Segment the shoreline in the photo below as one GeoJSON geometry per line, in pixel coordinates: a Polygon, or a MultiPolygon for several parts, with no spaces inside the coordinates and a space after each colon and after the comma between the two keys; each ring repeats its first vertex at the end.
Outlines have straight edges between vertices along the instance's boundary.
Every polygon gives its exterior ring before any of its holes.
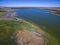
{"type": "Polygon", "coordinates": [[[49,14],[53,14],[57,16],[60,16],[60,14],[51,13],[49,14]]]}
{"type": "MultiPolygon", "coordinates": [[[[17,16],[15,15],[16,13],[14,15],[14,11],[12,14],[12,12],[8,12],[6,15],[1,18],[1,20],[11,20],[18,21],[22,21],[38,29],[39,29],[40,32],[36,32],[36,33],[40,34],[45,38],[46,38],[48,42],[49,40],[45,37],[47,37],[45,32],[37,26],[31,23],[24,20],[14,16],[17,16]]],[[[47,44],[47,42],[44,42],[44,44],[47,44]]],[[[33,31],[32,30],[32,32],[33,32],[33,31]]]]}

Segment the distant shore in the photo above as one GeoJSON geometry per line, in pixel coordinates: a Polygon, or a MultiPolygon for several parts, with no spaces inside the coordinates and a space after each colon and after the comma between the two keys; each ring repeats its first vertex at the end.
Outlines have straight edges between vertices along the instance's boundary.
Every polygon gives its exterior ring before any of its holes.
{"type": "Polygon", "coordinates": [[[53,14],[59,16],[60,16],[60,11],[56,10],[53,10],[48,13],[53,14]]]}
{"type": "Polygon", "coordinates": [[[59,16],[60,16],[60,14],[51,13],[49,14],[53,14],[59,16]]]}

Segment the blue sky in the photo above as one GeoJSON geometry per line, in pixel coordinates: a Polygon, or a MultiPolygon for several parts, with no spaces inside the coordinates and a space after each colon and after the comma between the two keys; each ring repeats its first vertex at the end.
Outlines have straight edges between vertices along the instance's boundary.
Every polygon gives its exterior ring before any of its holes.
{"type": "Polygon", "coordinates": [[[0,6],[4,6],[11,7],[60,7],[60,0],[0,0],[0,6]]]}

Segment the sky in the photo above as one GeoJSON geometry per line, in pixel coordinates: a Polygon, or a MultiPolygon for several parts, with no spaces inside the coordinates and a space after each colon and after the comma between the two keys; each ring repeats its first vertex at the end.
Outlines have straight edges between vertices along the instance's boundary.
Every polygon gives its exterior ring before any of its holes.
{"type": "Polygon", "coordinates": [[[60,7],[60,0],[0,0],[0,6],[11,7],[60,7]]]}

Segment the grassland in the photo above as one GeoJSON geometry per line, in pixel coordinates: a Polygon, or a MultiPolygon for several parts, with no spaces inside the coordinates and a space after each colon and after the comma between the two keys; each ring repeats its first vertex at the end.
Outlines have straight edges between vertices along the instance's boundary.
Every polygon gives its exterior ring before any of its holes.
{"type": "Polygon", "coordinates": [[[7,12],[0,12],[0,18],[6,15],[7,12]]]}
{"type": "MultiPolygon", "coordinates": [[[[13,21],[9,20],[11,21],[7,20],[1,20],[0,23],[0,44],[3,45],[16,45],[17,44],[16,41],[16,37],[15,39],[16,35],[15,32],[19,30],[21,31],[26,30],[32,31],[32,28],[35,28],[33,25],[31,25],[24,21],[13,21]]],[[[36,30],[37,30],[38,29],[36,29],[36,30]]]]}
{"type": "MultiPolygon", "coordinates": [[[[31,32],[36,32],[42,34],[45,32],[39,28],[38,27],[27,22],[22,20],[23,21],[15,21],[9,20],[11,21],[7,20],[1,20],[0,23],[0,44],[3,45],[16,45],[17,44],[16,41],[15,34],[16,36],[15,32],[18,30],[23,31],[23,30],[27,30],[31,32]],[[33,29],[33,30],[32,31],[32,29],[33,29]]],[[[59,43],[57,39],[49,34],[49,33],[46,32],[47,36],[46,35],[45,41],[46,41],[48,37],[51,41],[51,44],[49,45],[59,45],[59,43]]]]}
{"type": "Polygon", "coordinates": [[[13,37],[13,39],[10,37],[14,36],[13,34],[16,30],[21,29],[19,25],[19,22],[13,21],[0,21],[0,44],[3,45],[16,45],[15,41],[13,40],[16,38],[13,37]]]}

